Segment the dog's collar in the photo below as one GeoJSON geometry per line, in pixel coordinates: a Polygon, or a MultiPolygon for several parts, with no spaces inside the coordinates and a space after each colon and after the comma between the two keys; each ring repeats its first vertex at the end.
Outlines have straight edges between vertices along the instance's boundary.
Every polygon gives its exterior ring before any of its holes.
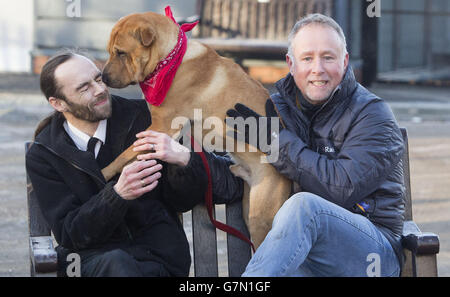
{"type": "MultiPolygon", "coordinates": [[[[163,102],[176,74],[178,68],[182,61],[187,48],[187,37],[185,33],[193,29],[198,23],[198,21],[191,23],[186,23],[180,26],[177,43],[173,50],[169,53],[167,57],[159,62],[152,73],[142,82],[140,84],[141,89],[148,103],[155,106],[160,106],[163,102]]],[[[166,6],[165,11],[167,17],[171,18],[173,22],[177,24],[173,16],[170,6],[166,6]]]]}

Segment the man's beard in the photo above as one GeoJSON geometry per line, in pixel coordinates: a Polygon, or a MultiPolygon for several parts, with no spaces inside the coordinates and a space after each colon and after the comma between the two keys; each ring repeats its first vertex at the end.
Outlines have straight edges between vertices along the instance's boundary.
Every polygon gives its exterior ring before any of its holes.
{"type": "Polygon", "coordinates": [[[108,91],[96,98],[96,100],[90,102],[86,105],[84,105],[72,102],[66,99],[65,101],[70,109],[69,112],[75,117],[79,119],[91,122],[97,122],[106,119],[110,118],[112,114],[111,97],[108,91]],[[96,110],[95,104],[96,104],[106,99],[105,98],[109,101],[101,106],[102,110],[96,110]]]}

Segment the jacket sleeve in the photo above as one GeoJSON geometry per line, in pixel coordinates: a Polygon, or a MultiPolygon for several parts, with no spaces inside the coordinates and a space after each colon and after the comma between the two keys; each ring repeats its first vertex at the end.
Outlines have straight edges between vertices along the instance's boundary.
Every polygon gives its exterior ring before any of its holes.
{"type": "Polygon", "coordinates": [[[336,158],[332,159],[308,148],[306,144],[293,133],[287,130],[282,130],[279,136],[279,156],[277,161],[271,164],[282,174],[300,184],[302,190],[314,193],[336,204],[348,209],[375,191],[400,160],[404,147],[400,130],[389,107],[383,101],[377,101],[369,104],[357,115],[351,126],[339,151],[336,158]]]}
{"type": "Polygon", "coordinates": [[[85,248],[93,247],[105,241],[109,238],[123,218],[127,210],[127,202],[116,193],[113,188],[115,182],[110,182],[98,193],[84,202],[79,200],[66,184],[63,178],[42,156],[46,154],[32,147],[26,158],[27,173],[28,173],[40,207],[43,211],[43,215],[50,226],[55,237],[58,243],[66,248],[78,250],[85,248]]]}
{"type": "MultiPolygon", "coordinates": [[[[202,159],[198,153],[191,152],[191,157],[189,162],[185,167],[169,164],[167,172],[168,177],[164,186],[164,196],[166,201],[178,212],[185,212],[190,210],[196,205],[204,202],[208,179],[202,159]]],[[[229,169],[229,167],[232,163],[229,157],[223,156],[219,156],[213,153],[204,152],[211,172],[213,195],[213,203],[230,203],[242,198],[243,190],[243,180],[233,175],[229,169]]]]}

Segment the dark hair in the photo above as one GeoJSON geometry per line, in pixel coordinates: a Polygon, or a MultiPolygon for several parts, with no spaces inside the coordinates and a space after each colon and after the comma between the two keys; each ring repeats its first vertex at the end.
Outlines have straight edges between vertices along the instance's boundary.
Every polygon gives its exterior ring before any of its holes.
{"type": "MultiPolygon", "coordinates": [[[[42,92],[48,101],[50,97],[60,98],[58,99],[66,100],[65,96],[61,92],[60,85],[59,87],[55,77],[55,72],[58,66],[66,62],[72,58],[76,55],[82,55],[79,50],[65,49],[50,58],[45,64],[42,69],[40,77],[40,87],[42,92]]],[[[56,116],[60,116],[59,112],[55,110],[52,114],[48,116],[39,123],[35,131],[34,138],[50,123],[52,118],[56,116]]]]}
{"type": "Polygon", "coordinates": [[[48,101],[50,97],[59,98],[65,100],[65,98],[61,91],[55,78],[55,71],[57,67],[64,63],[76,55],[74,51],[70,50],[66,50],[57,54],[49,59],[45,64],[42,69],[40,77],[40,87],[42,92],[48,101]]]}
{"type": "Polygon", "coordinates": [[[78,48],[74,49],[65,48],[49,59],[45,64],[42,69],[40,77],[40,87],[42,92],[49,101],[50,97],[60,98],[59,99],[65,100],[65,96],[61,92],[60,87],[57,82],[55,78],[55,71],[57,67],[66,62],[75,56],[83,56],[87,58],[92,60],[89,54],[78,48]]]}

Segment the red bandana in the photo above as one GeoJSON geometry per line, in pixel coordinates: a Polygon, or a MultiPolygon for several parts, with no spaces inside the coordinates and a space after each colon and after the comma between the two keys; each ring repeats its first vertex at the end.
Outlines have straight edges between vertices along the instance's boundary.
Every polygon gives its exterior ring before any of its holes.
{"type": "MultiPolygon", "coordinates": [[[[182,61],[187,48],[187,38],[185,32],[191,31],[198,23],[198,21],[193,23],[186,23],[181,25],[178,37],[178,41],[175,47],[164,60],[160,61],[153,72],[142,82],[140,84],[141,89],[148,103],[152,105],[159,106],[162,104],[175,76],[176,72],[182,61]]],[[[176,23],[169,5],[165,9],[166,16],[173,20],[176,23]]]]}

